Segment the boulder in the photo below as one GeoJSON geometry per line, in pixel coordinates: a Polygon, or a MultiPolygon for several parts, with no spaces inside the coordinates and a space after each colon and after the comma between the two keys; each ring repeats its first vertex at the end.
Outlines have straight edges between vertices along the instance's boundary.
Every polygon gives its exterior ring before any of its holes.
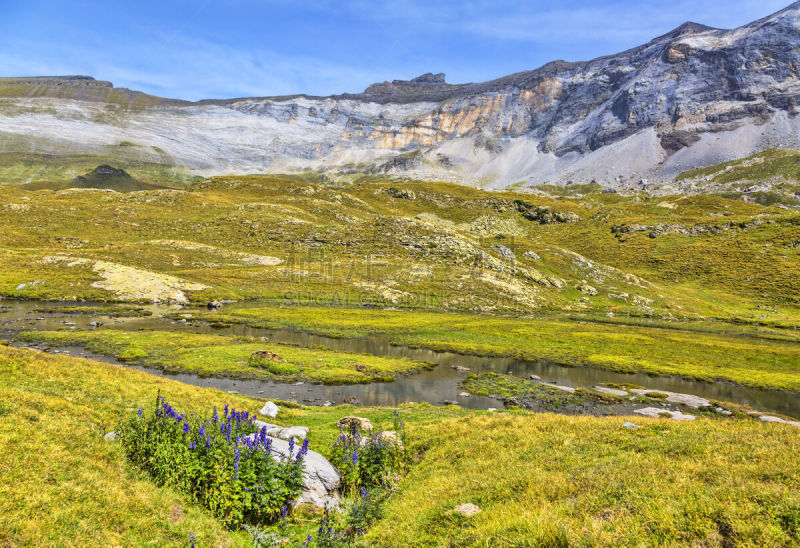
{"type": "Polygon", "coordinates": [[[340,429],[350,431],[354,425],[359,430],[366,432],[366,431],[370,431],[374,428],[370,420],[366,418],[353,416],[347,416],[340,419],[337,424],[340,429]]]}
{"type": "Polygon", "coordinates": [[[582,283],[575,287],[582,293],[586,295],[592,296],[596,296],[598,294],[598,290],[592,286],[585,283],[582,283]]]}
{"type": "Polygon", "coordinates": [[[265,427],[266,427],[268,431],[277,428],[283,428],[278,425],[258,420],[254,420],[253,425],[260,430],[265,427]]]}
{"type": "Polygon", "coordinates": [[[401,447],[404,446],[398,435],[396,431],[382,431],[380,434],[380,438],[383,440],[401,447]]]}
{"type": "Polygon", "coordinates": [[[265,403],[263,407],[259,410],[259,414],[271,417],[276,417],[279,411],[279,409],[277,405],[270,401],[265,403]]]}
{"type": "Polygon", "coordinates": [[[540,256],[536,253],[532,251],[527,251],[523,253],[523,257],[533,260],[540,260],[540,256]]]}
{"type": "MultiPolygon", "coordinates": [[[[317,452],[309,450],[304,459],[304,485],[295,505],[310,504],[322,508],[335,509],[339,508],[339,497],[337,491],[341,484],[341,477],[337,470],[330,462],[317,452]]],[[[296,457],[297,453],[301,448],[297,443],[290,453],[288,441],[279,438],[269,437],[272,441],[271,450],[271,455],[275,460],[279,460],[296,457]]],[[[248,436],[252,439],[256,434],[248,436]]]]}
{"type": "Polygon", "coordinates": [[[515,259],[515,255],[513,251],[509,248],[501,244],[497,244],[492,247],[500,253],[504,258],[511,259],[515,259]]]}
{"type": "Polygon", "coordinates": [[[211,301],[207,302],[207,308],[210,310],[214,310],[219,309],[223,306],[221,302],[214,300],[216,301],[211,301]]]}
{"type": "Polygon", "coordinates": [[[115,441],[117,438],[117,433],[113,431],[111,431],[104,435],[103,438],[106,441],[115,441]]]}
{"type": "Polygon", "coordinates": [[[344,403],[347,404],[357,406],[355,405],[360,405],[360,401],[358,399],[355,395],[351,395],[344,398],[344,403]]]}
{"type": "Polygon", "coordinates": [[[640,428],[639,426],[633,423],[629,422],[625,421],[627,422],[623,422],[622,426],[625,428],[630,429],[636,429],[640,428]]]}
{"type": "Polygon", "coordinates": [[[469,372],[472,370],[470,368],[458,365],[455,365],[451,368],[458,372],[464,372],[462,373],[469,372]]]}
{"type": "MultiPolygon", "coordinates": [[[[278,438],[285,440],[289,440],[293,438],[304,439],[307,437],[309,429],[308,427],[300,426],[293,426],[280,429],[276,434],[278,438]]],[[[270,434],[269,430],[267,433],[270,434]]]]}

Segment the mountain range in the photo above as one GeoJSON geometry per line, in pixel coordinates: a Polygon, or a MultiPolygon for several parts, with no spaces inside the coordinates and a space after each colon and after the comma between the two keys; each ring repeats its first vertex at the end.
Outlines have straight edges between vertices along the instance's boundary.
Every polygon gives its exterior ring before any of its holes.
{"type": "Polygon", "coordinates": [[[482,83],[449,84],[443,74],[426,74],[409,81],[401,80],[372,84],[363,93],[316,97],[307,95],[210,100],[193,102],[155,97],[83,76],[0,78],[0,155],[93,156],[175,165],[199,175],[320,171],[327,178],[369,173],[457,182],[487,188],[594,182],[617,189],[668,186],[681,172],[739,158],[773,147],[800,148],[800,121],[797,101],[800,91],[800,6],[799,1],[770,16],[730,31],[689,22],[643,45],[624,52],[582,62],[555,61],[536,69],[482,83]]]}

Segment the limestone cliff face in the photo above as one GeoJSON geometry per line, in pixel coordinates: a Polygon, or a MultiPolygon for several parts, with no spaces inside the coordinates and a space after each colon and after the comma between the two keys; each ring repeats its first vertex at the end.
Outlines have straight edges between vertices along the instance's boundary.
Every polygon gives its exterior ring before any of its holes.
{"type": "Polygon", "coordinates": [[[521,181],[534,183],[596,180],[616,187],[637,184],[643,179],[666,180],[683,170],[750,154],[771,146],[800,146],[800,119],[796,118],[800,81],[800,1],[771,16],[734,30],[721,30],[690,23],[635,49],[585,62],[571,63],[560,61],[486,83],[452,85],[440,74],[427,74],[411,80],[375,83],[361,93],[320,98],[304,96],[187,102],[154,98],[81,77],[64,82],[51,78],[37,79],[35,98],[20,92],[24,82],[0,80],[0,121],[0,132],[42,145],[69,140],[71,149],[91,149],[126,141],[158,147],[179,162],[203,173],[301,170],[386,169],[416,176],[500,186],[521,181]],[[417,150],[418,162],[391,161],[417,150]]]}

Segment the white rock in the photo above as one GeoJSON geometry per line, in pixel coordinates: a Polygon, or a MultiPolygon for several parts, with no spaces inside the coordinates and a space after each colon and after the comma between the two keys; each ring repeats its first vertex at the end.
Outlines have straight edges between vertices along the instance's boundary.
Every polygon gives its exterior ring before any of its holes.
{"type": "Polygon", "coordinates": [[[660,408],[650,407],[634,410],[635,413],[648,417],[655,418],[668,418],[679,421],[691,421],[695,420],[695,416],[683,413],[679,411],[672,411],[660,408]]]}
{"type": "Polygon", "coordinates": [[[459,397],[469,397],[471,393],[463,391],[459,393],[459,397]]]}
{"type": "Polygon", "coordinates": [[[547,386],[558,389],[565,392],[570,393],[575,393],[576,389],[571,387],[558,385],[549,383],[540,383],[544,386],[547,386]]]}
{"type": "Polygon", "coordinates": [[[474,504],[470,503],[458,505],[453,511],[466,517],[470,517],[480,512],[481,512],[481,508],[474,504]]]}
{"type": "Polygon", "coordinates": [[[270,401],[264,404],[264,405],[259,411],[260,415],[265,415],[273,418],[277,416],[279,409],[277,405],[270,401]]]}
{"type": "Polygon", "coordinates": [[[632,429],[636,429],[641,427],[633,423],[625,421],[622,425],[625,428],[632,429]]]}
{"type": "MultiPolygon", "coordinates": [[[[341,478],[335,467],[319,453],[309,450],[304,460],[304,485],[295,505],[310,504],[323,508],[335,509],[339,507],[339,497],[337,491],[341,483],[341,478]]],[[[276,460],[295,457],[301,446],[297,443],[290,454],[288,441],[270,437],[272,441],[272,449],[271,456],[276,460]]],[[[250,438],[256,436],[251,434],[250,438]]]]}
{"type": "Polygon", "coordinates": [[[628,396],[628,392],[622,390],[601,386],[593,386],[593,390],[597,392],[623,397],[628,396]]]}
{"type": "Polygon", "coordinates": [[[283,428],[277,433],[277,437],[281,439],[287,440],[287,441],[294,437],[294,438],[305,439],[307,436],[309,428],[302,426],[293,426],[291,427],[283,428]]]}
{"type": "Polygon", "coordinates": [[[644,395],[648,393],[659,393],[667,396],[664,400],[670,403],[685,405],[694,408],[698,408],[707,406],[711,406],[711,402],[704,398],[692,395],[658,390],[640,389],[632,389],[631,392],[640,395],[644,395]]]}
{"type": "Polygon", "coordinates": [[[265,422],[258,420],[254,420],[253,423],[259,430],[265,427],[268,429],[266,430],[271,430],[275,428],[282,428],[278,425],[274,424],[265,422]]]}
{"type": "Polygon", "coordinates": [[[115,441],[117,438],[117,433],[113,431],[111,431],[104,435],[103,438],[106,441],[115,441]]]}
{"type": "Polygon", "coordinates": [[[541,377],[537,375],[533,374],[529,376],[530,381],[531,380],[541,380],[541,377]]]}
{"type": "Polygon", "coordinates": [[[761,421],[773,423],[787,424],[796,427],[800,427],[800,421],[791,421],[787,420],[777,417],[765,415],[762,415],[758,417],[761,421]]]}

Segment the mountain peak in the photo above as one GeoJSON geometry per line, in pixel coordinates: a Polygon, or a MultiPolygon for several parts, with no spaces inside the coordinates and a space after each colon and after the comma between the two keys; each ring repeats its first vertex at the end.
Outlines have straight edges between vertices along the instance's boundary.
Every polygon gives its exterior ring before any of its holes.
{"type": "Polygon", "coordinates": [[[445,84],[445,74],[441,73],[435,74],[428,72],[411,80],[412,83],[435,84],[445,84]]]}

